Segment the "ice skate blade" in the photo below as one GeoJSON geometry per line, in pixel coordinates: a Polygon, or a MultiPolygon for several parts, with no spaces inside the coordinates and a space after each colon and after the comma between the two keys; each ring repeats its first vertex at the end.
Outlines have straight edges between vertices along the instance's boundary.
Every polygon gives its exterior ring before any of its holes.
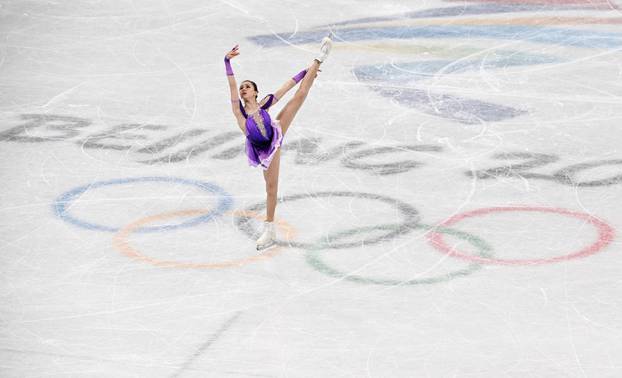
{"type": "Polygon", "coordinates": [[[264,245],[258,245],[256,246],[256,250],[261,253],[276,246],[276,242],[274,241],[273,241],[268,244],[264,245]]]}

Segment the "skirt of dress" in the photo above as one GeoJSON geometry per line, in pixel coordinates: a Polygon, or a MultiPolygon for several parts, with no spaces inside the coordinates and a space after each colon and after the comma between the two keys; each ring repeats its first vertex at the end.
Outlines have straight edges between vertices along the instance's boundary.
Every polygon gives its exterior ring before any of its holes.
{"type": "Polygon", "coordinates": [[[281,126],[278,120],[271,120],[271,126],[273,130],[272,141],[263,148],[259,147],[251,143],[248,137],[246,139],[246,154],[248,158],[249,165],[254,166],[261,166],[263,170],[267,170],[269,167],[272,160],[278,149],[282,145],[283,135],[281,126]]]}

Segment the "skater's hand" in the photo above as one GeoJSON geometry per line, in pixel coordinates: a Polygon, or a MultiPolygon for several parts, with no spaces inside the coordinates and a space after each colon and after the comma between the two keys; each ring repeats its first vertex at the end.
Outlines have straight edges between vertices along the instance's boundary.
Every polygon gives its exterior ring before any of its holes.
{"type": "Polygon", "coordinates": [[[229,59],[229,60],[238,55],[239,55],[239,50],[238,52],[239,46],[240,45],[237,45],[233,47],[231,51],[230,51],[226,54],[225,58],[229,59]]]}

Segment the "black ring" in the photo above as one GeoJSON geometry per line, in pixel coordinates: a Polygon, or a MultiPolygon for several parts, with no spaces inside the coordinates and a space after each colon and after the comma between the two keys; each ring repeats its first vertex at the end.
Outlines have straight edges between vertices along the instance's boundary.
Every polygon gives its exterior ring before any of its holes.
{"type": "MultiPolygon", "coordinates": [[[[307,198],[324,197],[350,197],[371,199],[381,201],[394,206],[400,211],[404,218],[403,222],[398,224],[395,229],[384,235],[355,242],[335,244],[331,243],[321,243],[328,249],[341,249],[364,245],[370,245],[395,238],[396,236],[405,234],[413,230],[415,225],[420,221],[418,211],[412,206],[402,201],[381,195],[369,193],[353,192],[314,192],[308,193],[285,196],[281,198],[282,202],[307,198]]],[[[235,220],[236,226],[249,237],[255,239],[259,236],[259,231],[254,230],[250,222],[251,218],[242,216],[237,216],[235,220]]],[[[282,246],[286,246],[305,249],[317,248],[318,242],[314,243],[288,242],[277,240],[276,244],[282,246]]],[[[251,206],[246,210],[255,212],[266,208],[266,204],[263,202],[251,206]]],[[[342,234],[339,238],[343,238],[342,234]]]]}

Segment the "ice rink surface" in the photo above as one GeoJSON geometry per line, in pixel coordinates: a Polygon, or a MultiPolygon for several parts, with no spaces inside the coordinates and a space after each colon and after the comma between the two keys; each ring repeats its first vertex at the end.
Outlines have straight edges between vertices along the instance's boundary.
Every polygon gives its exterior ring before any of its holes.
{"type": "MultiPolygon", "coordinates": [[[[0,245],[0,377],[587,377],[622,377],[622,242],[622,3],[607,0],[379,1],[197,1],[4,1],[0,2],[0,245]],[[254,245],[266,210],[262,170],[249,167],[243,152],[244,139],[231,112],[223,55],[238,42],[241,54],[232,61],[237,80],[257,81],[261,96],[273,92],[313,60],[322,38],[332,29],[334,48],[289,130],[282,149],[277,215],[279,246],[258,257],[254,245]]],[[[293,95],[293,90],[272,109],[273,118],[293,95]]]]}

